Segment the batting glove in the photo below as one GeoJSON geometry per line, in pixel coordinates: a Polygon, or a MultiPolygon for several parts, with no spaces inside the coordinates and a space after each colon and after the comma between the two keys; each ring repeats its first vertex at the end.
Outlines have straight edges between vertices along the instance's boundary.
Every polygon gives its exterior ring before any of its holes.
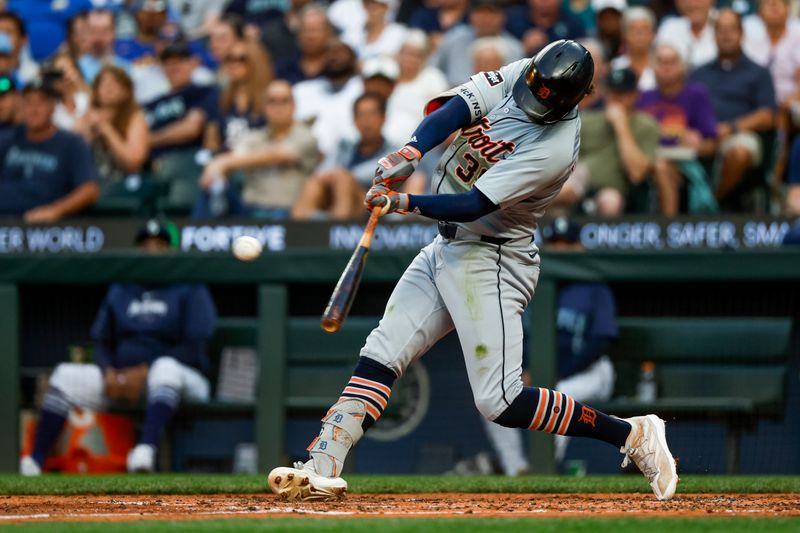
{"type": "Polygon", "coordinates": [[[367,193],[364,202],[367,209],[371,211],[376,208],[380,209],[379,215],[382,216],[394,212],[405,214],[408,212],[409,202],[409,195],[404,193],[400,193],[390,190],[386,185],[380,184],[372,186],[367,193]]]}
{"type": "Polygon", "coordinates": [[[408,145],[397,151],[391,153],[380,159],[375,174],[373,185],[383,184],[390,189],[394,189],[411,175],[414,171],[422,156],[421,152],[412,146],[408,145]]]}

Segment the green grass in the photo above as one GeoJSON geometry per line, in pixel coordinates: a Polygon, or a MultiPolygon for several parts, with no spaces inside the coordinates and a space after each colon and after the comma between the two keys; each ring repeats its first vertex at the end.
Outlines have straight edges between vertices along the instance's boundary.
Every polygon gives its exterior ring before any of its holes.
{"type": "MultiPolygon", "coordinates": [[[[88,476],[47,475],[36,478],[25,478],[15,475],[0,475],[0,495],[68,495],[91,494],[165,494],[266,493],[266,476],[157,474],[132,476],[126,475],[88,476]]],[[[467,492],[552,493],[609,493],[632,492],[650,493],[650,489],[643,477],[638,475],[590,476],[581,478],[557,476],[530,476],[518,478],[508,478],[499,476],[479,477],[419,476],[374,476],[354,475],[347,477],[351,493],[374,493],[395,494],[429,492],[467,492]]],[[[800,476],[691,476],[682,476],[679,493],[800,493],[800,476]]]]}
{"type": "MultiPolygon", "coordinates": [[[[744,531],[797,532],[800,528],[800,519],[784,518],[705,518],[693,520],[680,518],[584,519],[494,519],[487,518],[421,519],[288,519],[284,518],[170,522],[118,522],[113,525],[114,532],[129,533],[140,532],[179,531],[208,533],[213,532],[307,532],[332,532],[375,533],[378,529],[382,533],[418,532],[452,533],[478,532],[507,533],[523,532],[550,533],[580,532],[591,533],[623,533],[692,531],[714,533],[733,533],[744,531]]],[[[65,533],[105,533],[110,528],[108,523],[65,522],[57,524],[57,531],[65,533]]],[[[9,530],[27,533],[48,532],[55,531],[54,524],[41,523],[8,526],[9,530]]]]}

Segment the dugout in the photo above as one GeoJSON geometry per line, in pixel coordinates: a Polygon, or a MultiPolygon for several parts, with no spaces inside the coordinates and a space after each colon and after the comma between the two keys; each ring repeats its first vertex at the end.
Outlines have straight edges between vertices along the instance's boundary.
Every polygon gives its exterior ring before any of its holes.
{"type": "MultiPolygon", "coordinates": [[[[309,331],[300,327],[302,321],[312,326],[348,257],[347,251],[295,249],[269,253],[251,264],[239,263],[226,254],[177,253],[163,257],[142,257],[130,251],[112,251],[89,255],[17,255],[0,257],[0,384],[9,400],[0,407],[0,467],[5,471],[16,471],[19,406],[31,400],[25,384],[29,371],[63,361],[66,345],[84,340],[106,284],[112,281],[200,281],[209,283],[222,317],[251,319],[262,367],[257,404],[241,413],[259,450],[261,472],[297,451],[296,433],[306,438],[321,412],[305,421],[292,421],[293,410],[314,411],[326,398],[305,404],[300,400],[285,401],[288,348],[280,343],[309,331]],[[287,424],[272,424],[286,416],[287,424]]],[[[746,335],[748,318],[779,320],[792,324],[785,354],[774,355],[772,362],[781,367],[770,412],[752,406],[755,424],[743,424],[738,467],[744,473],[800,473],[800,459],[795,452],[800,443],[800,416],[794,406],[800,405],[797,328],[800,305],[800,251],[784,250],[738,251],[691,251],[543,253],[542,273],[531,313],[530,357],[537,384],[552,386],[555,380],[555,343],[554,310],[558,285],[569,280],[605,280],[614,288],[620,317],[627,320],[715,317],[742,320],[737,334],[746,335]]],[[[669,421],[675,439],[682,443],[694,440],[696,447],[677,445],[684,470],[718,472],[726,471],[726,422],[712,416],[708,421],[684,422],[679,414],[669,421]]],[[[380,313],[392,285],[412,258],[414,253],[381,250],[372,253],[353,316],[374,317],[380,313]]],[[[414,437],[430,439],[426,453],[445,459],[458,445],[461,421],[446,420],[446,413],[430,411],[435,420],[414,437]]],[[[554,472],[550,435],[531,434],[534,472],[554,472]]],[[[439,354],[430,377],[464,374],[461,367],[439,354]]],[[[392,444],[367,442],[358,452],[355,468],[370,464],[373,447],[392,444]]],[[[455,405],[463,417],[478,416],[469,404],[468,389],[455,405]]],[[[393,467],[424,469],[413,459],[398,458],[393,467]]],[[[218,434],[225,433],[227,414],[211,426],[218,434]]],[[[725,358],[725,354],[718,354],[720,364],[735,366],[743,361],[725,358]]],[[[363,331],[352,337],[354,362],[363,331]]],[[[595,453],[618,463],[613,449],[595,453]]],[[[463,380],[446,382],[463,393],[463,380]]],[[[441,349],[451,355],[458,345],[452,342],[441,349]]],[[[581,450],[575,452],[594,455],[595,448],[581,450]]],[[[736,411],[733,418],[752,418],[736,411]]],[[[309,360],[302,364],[313,367],[319,361],[309,360]]],[[[337,359],[343,369],[348,362],[337,359]]]]}

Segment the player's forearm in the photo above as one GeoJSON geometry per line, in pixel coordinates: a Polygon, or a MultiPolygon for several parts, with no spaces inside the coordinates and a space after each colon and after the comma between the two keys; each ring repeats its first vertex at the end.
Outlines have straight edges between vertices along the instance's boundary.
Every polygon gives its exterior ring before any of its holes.
{"type": "Polygon", "coordinates": [[[408,144],[419,150],[423,155],[446,140],[449,135],[458,129],[468,126],[471,122],[471,113],[466,103],[461,97],[452,97],[444,105],[424,118],[412,135],[412,139],[408,144]]]}
{"type": "Polygon", "coordinates": [[[437,220],[456,222],[471,222],[496,210],[498,207],[482,193],[476,187],[466,193],[432,195],[409,195],[409,211],[418,213],[429,218],[437,220]]]}
{"type": "Polygon", "coordinates": [[[50,205],[57,210],[60,218],[74,214],[95,203],[99,195],[99,187],[96,181],[91,181],[82,184],[74,190],[62,198],[50,205]]]}
{"type": "Polygon", "coordinates": [[[200,137],[203,132],[204,123],[202,118],[192,115],[151,133],[150,140],[150,148],[158,148],[166,146],[177,145],[192,141],[200,137]]]}
{"type": "Polygon", "coordinates": [[[641,183],[646,177],[650,169],[652,163],[645,153],[641,151],[629,127],[617,129],[619,151],[622,162],[630,181],[635,184],[641,183]]]}
{"type": "Polygon", "coordinates": [[[296,152],[290,149],[273,147],[265,150],[246,154],[230,154],[223,156],[224,165],[227,172],[238,170],[266,167],[275,165],[291,163],[296,161],[298,156],[296,152]]]}
{"type": "Polygon", "coordinates": [[[774,127],[774,114],[771,109],[765,108],[760,108],[753,112],[730,122],[732,128],[738,131],[751,131],[755,132],[768,130],[774,127]]]}

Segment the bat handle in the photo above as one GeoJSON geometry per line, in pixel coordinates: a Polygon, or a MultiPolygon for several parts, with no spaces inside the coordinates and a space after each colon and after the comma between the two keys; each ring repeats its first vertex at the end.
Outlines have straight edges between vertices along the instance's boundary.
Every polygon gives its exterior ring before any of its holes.
{"type": "Polygon", "coordinates": [[[380,208],[377,207],[372,209],[371,214],[361,238],[359,245],[369,249],[380,217],[380,208]]]}

